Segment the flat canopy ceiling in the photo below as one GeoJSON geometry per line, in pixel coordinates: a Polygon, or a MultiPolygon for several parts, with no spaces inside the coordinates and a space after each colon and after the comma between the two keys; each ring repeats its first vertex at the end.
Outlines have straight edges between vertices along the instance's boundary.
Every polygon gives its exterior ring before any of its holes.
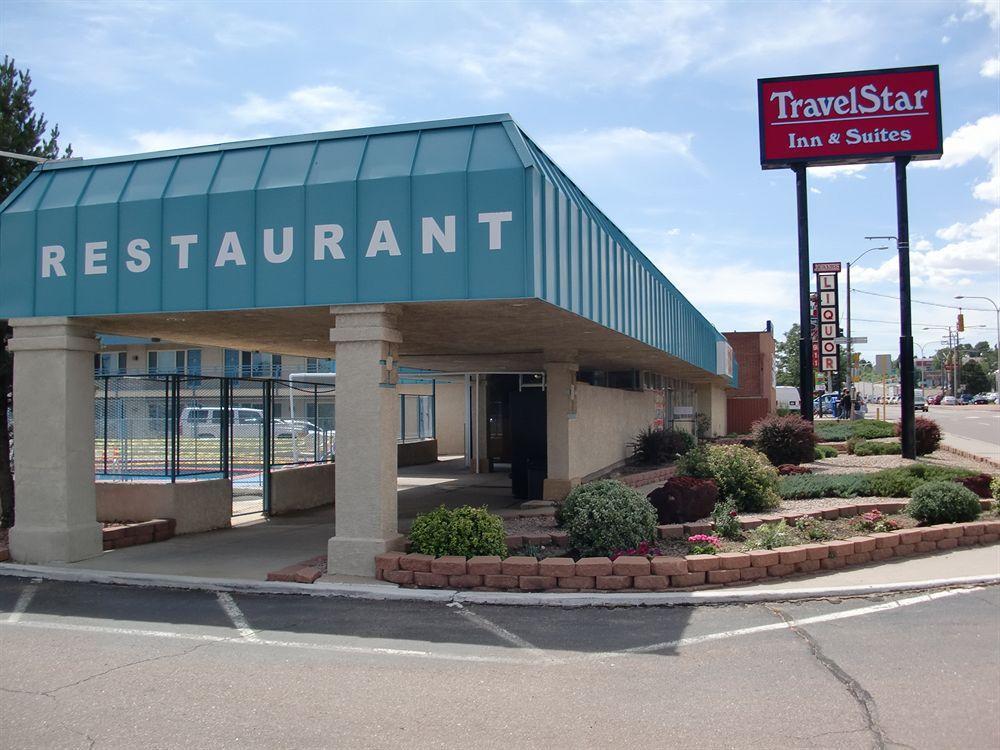
{"type": "MultiPolygon", "coordinates": [[[[729,381],[710,375],[682,360],[540,300],[409,303],[398,305],[403,341],[399,350],[403,365],[443,371],[539,371],[547,360],[571,354],[582,367],[610,370],[646,369],[672,377],[698,381],[714,380],[725,386],[729,381]]],[[[170,341],[327,358],[336,356],[335,347],[329,340],[329,330],[334,324],[336,309],[323,306],[261,310],[81,317],[80,322],[104,333],[127,336],[154,337],[170,341]]]]}

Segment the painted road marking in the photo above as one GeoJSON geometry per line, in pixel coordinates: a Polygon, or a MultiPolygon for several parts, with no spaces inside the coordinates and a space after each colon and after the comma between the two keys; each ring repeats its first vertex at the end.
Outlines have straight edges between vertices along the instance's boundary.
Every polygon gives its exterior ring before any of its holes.
{"type": "Polygon", "coordinates": [[[941,591],[839,612],[739,629],[681,639],[627,649],[617,652],[590,655],[590,658],[615,656],[624,653],[639,654],[652,652],[667,648],[675,648],[769,631],[786,630],[805,625],[858,617],[929,602],[939,599],[973,592],[982,587],[941,591]]]}
{"type": "Polygon", "coordinates": [[[5,620],[9,623],[17,623],[26,610],[38,589],[37,583],[28,583],[22,590],[16,602],[12,611],[5,620]]]}
{"type": "Polygon", "coordinates": [[[248,641],[258,641],[259,639],[255,630],[249,626],[245,616],[230,594],[225,592],[218,592],[217,597],[220,604],[234,626],[240,634],[240,637],[248,641]]]}
{"type": "MultiPolygon", "coordinates": [[[[531,658],[446,653],[427,650],[356,646],[267,639],[238,637],[131,628],[121,628],[58,622],[15,620],[9,618],[0,622],[0,626],[124,636],[133,636],[232,644],[236,645],[273,647],[368,656],[386,656],[526,666],[561,665],[575,662],[644,655],[667,648],[678,648],[765,632],[787,630],[806,625],[860,617],[983,590],[983,586],[941,591],[844,611],[751,627],[696,636],[614,651],[539,659],[537,655],[546,653],[503,628],[511,637],[528,646],[520,654],[531,648],[531,658]]],[[[501,627],[480,618],[494,627],[501,627]]]]}
{"type": "Polygon", "coordinates": [[[474,625],[517,647],[532,653],[536,656],[545,659],[549,658],[544,651],[526,640],[486,618],[464,607],[459,603],[454,604],[458,606],[447,605],[462,617],[474,625]]]}
{"type": "Polygon", "coordinates": [[[252,646],[266,646],[349,654],[398,656],[456,661],[524,665],[538,664],[537,660],[457,654],[437,653],[425,650],[352,646],[276,640],[260,638],[253,640],[206,634],[183,633],[168,631],[86,625],[55,622],[21,621],[16,622],[2,621],[0,625],[21,628],[126,636],[150,637],[175,640],[186,640],[252,646]]]}

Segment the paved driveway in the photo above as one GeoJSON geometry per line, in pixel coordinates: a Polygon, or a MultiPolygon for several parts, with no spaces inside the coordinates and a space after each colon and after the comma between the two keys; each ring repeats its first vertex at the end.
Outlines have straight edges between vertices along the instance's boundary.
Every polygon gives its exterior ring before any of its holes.
{"type": "Polygon", "coordinates": [[[284,596],[235,595],[0,579],[1,741],[5,748],[265,747],[269,748],[606,747],[739,748],[996,748],[1000,743],[1000,587],[980,588],[893,597],[743,606],[584,609],[473,607],[284,596]]]}

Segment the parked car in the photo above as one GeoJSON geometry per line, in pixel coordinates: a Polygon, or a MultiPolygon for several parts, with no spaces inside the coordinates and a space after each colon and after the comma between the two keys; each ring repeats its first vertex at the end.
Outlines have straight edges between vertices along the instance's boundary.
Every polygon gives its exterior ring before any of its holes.
{"type": "Polygon", "coordinates": [[[927,399],[928,404],[937,405],[941,404],[942,399],[944,395],[943,393],[939,393],[931,396],[927,399]]]}
{"type": "Polygon", "coordinates": [[[325,435],[332,439],[335,435],[335,430],[326,430],[307,420],[297,419],[293,420],[289,419],[275,419],[274,424],[273,433],[275,438],[290,438],[294,436],[300,438],[305,438],[311,440],[317,435],[321,441],[325,435]]]}
{"type": "Polygon", "coordinates": [[[961,405],[966,405],[972,403],[973,395],[966,393],[959,396],[958,403],[961,405]]]}
{"type": "Polygon", "coordinates": [[[958,401],[954,396],[949,395],[941,397],[940,401],[940,405],[951,406],[957,405],[958,401]]]}
{"type": "MultiPolygon", "coordinates": [[[[180,421],[180,435],[199,438],[220,438],[221,414],[223,410],[219,407],[187,407],[182,410],[180,421]]],[[[236,437],[257,437],[262,435],[264,420],[263,410],[248,408],[231,408],[232,434],[236,437]]]]}
{"type": "Polygon", "coordinates": [[[993,392],[988,392],[984,393],[978,394],[972,399],[972,404],[991,404],[996,403],[998,394],[993,392]]]}

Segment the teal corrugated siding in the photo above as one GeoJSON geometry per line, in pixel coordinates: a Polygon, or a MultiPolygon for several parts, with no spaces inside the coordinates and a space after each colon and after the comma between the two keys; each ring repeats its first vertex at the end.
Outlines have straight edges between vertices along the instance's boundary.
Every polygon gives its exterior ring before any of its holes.
{"type": "Polygon", "coordinates": [[[717,342],[726,340],[604,213],[597,208],[530,138],[522,136],[536,166],[530,183],[533,203],[537,208],[532,229],[536,296],[662,350],[712,373],[717,373],[717,342]]]}
{"type": "Polygon", "coordinates": [[[669,353],[715,375],[717,341],[725,340],[650,261],[506,115],[226,144],[121,158],[46,163],[37,168],[0,208],[0,317],[16,317],[237,309],[372,302],[536,297],[669,353]]]}

